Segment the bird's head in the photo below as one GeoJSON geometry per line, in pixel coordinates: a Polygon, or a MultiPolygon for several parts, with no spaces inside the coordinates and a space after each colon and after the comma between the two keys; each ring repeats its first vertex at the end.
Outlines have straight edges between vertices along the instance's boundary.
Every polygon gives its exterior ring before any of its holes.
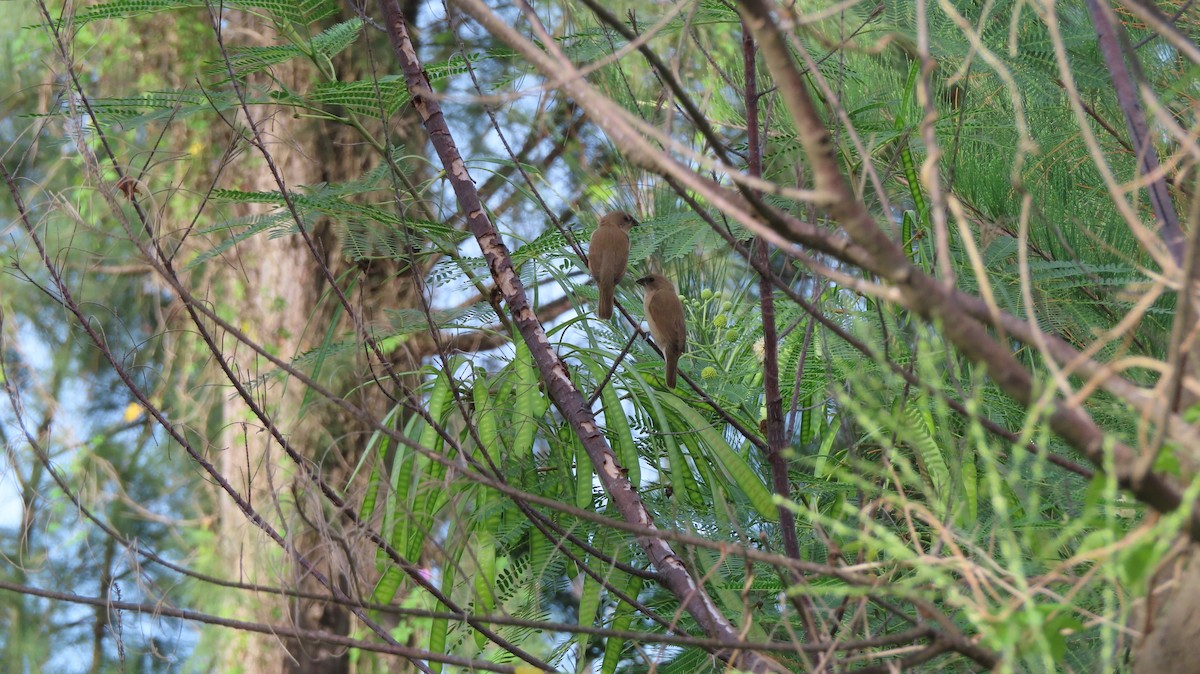
{"type": "Polygon", "coordinates": [[[650,273],[636,280],[636,283],[644,287],[648,290],[653,290],[667,287],[671,284],[666,278],[656,273],[650,273]]]}
{"type": "Polygon", "coordinates": [[[629,231],[633,227],[638,226],[640,223],[628,213],[618,210],[610,212],[601,218],[600,222],[600,226],[615,226],[619,227],[625,231],[629,231]]]}

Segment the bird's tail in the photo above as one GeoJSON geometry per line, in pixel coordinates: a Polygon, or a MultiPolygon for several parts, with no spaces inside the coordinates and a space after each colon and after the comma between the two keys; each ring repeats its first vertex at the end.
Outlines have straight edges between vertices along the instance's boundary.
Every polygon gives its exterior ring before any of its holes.
{"type": "Polygon", "coordinates": [[[666,364],[666,382],[668,389],[672,389],[676,388],[678,363],[680,355],[677,349],[668,347],[664,353],[666,364]]]}
{"type": "Polygon", "coordinates": [[[599,301],[597,311],[599,318],[607,320],[611,318],[613,313],[614,297],[615,288],[611,287],[606,288],[602,285],[599,289],[599,301]]]}

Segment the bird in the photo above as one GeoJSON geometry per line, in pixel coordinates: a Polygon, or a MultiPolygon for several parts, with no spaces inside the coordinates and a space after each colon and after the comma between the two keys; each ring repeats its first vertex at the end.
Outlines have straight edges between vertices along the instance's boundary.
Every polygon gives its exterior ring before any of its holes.
{"type": "Polygon", "coordinates": [[[591,237],[588,258],[588,268],[597,284],[599,291],[598,316],[602,319],[608,319],[612,317],[615,288],[624,275],[627,268],[630,245],[628,233],[631,228],[638,225],[638,221],[624,211],[617,210],[607,214],[600,219],[599,225],[591,237]]]}
{"type": "Polygon", "coordinates": [[[687,349],[687,336],[682,303],[674,286],[668,279],[657,273],[651,273],[640,278],[635,282],[644,287],[644,307],[651,334],[655,342],[663,352],[666,363],[666,383],[668,388],[675,389],[677,378],[678,360],[687,349]]]}

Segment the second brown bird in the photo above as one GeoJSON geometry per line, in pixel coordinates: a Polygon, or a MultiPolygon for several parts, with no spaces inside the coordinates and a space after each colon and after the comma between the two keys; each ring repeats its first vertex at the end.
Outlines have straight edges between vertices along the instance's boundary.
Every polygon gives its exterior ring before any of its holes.
{"type": "Polygon", "coordinates": [[[687,336],[682,303],[674,286],[669,280],[657,273],[651,273],[637,280],[637,284],[644,286],[644,307],[651,334],[655,342],[663,352],[666,363],[666,383],[668,388],[675,389],[679,357],[687,350],[687,336]]]}
{"type": "Polygon", "coordinates": [[[597,284],[599,295],[597,314],[602,319],[612,318],[615,289],[627,269],[630,244],[628,231],[639,223],[633,217],[622,211],[613,211],[602,217],[597,228],[591,237],[588,255],[588,268],[597,284]]]}

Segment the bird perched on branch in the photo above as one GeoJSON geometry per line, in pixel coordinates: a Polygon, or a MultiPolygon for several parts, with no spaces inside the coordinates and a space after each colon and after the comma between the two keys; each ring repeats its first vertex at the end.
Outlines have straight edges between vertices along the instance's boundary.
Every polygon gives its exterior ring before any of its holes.
{"type": "Polygon", "coordinates": [[[597,228],[591,238],[588,256],[588,268],[598,286],[599,298],[597,313],[601,319],[608,319],[612,317],[615,289],[627,269],[630,244],[628,233],[631,228],[639,224],[637,220],[623,211],[613,211],[602,217],[597,228]]]}
{"type": "Polygon", "coordinates": [[[682,303],[674,286],[669,280],[657,273],[651,273],[635,281],[644,287],[644,307],[651,334],[655,342],[663,352],[666,363],[666,383],[669,389],[675,388],[677,377],[678,360],[687,349],[687,337],[682,303]]]}

